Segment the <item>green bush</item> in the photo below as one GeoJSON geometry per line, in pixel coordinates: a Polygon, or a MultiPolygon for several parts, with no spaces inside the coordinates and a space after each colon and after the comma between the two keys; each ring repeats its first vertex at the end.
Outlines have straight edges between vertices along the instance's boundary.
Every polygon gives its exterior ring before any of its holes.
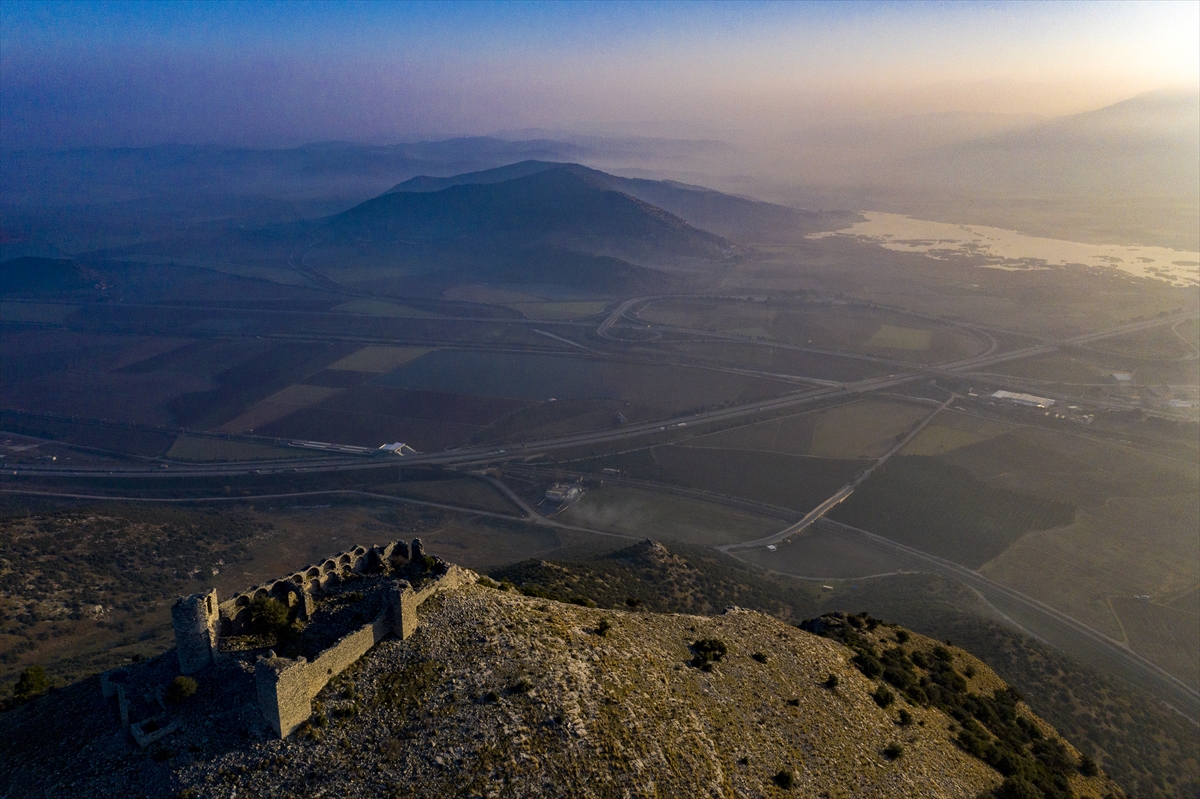
{"type": "Polygon", "coordinates": [[[895,760],[901,757],[904,753],[904,748],[899,742],[893,742],[883,749],[883,754],[890,760],[895,760]]]}
{"type": "Polygon", "coordinates": [[[19,702],[28,701],[46,692],[50,686],[43,667],[39,665],[34,665],[26,668],[21,674],[13,690],[13,698],[19,702]]]}
{"type": "Polygon", "coordinates": [[[910,726],[913,722],[913,718],[910,712],[903,708],[899,710],[898,718],[899,716],[899,724],[902,726],[910,726]]]}
{"type": "Polygon", "coordinates": [[[174,704],[178,704],[195,694],[198,688],[197,682],[192,678],[185,676],[176,676],[169,685],[166,691],[166,698],[169,703],[174,704]]]}
{"type": "Polygon", "coordinates": [[[692,643],[691,648],[695,654],[691,661],[691,665],[706,671],[711,671],[715,663],[720,661],[728,652],[726,644],[718,639],[701,639],[692,643]]]}
{"type": "Polygon", "coordinates": [[[839,679],[836,674],[830,673],[828,677],[824,684],[825,687],[829,689],[835,689],[839,684],[839,679]]]}
{"type": "Polygon", "coordinates": [[[873,698],[880,707],[885,708],[892,704],[894,700],[894,695],[886,686],[880,685],[872,695],[873,698]]]}
{"type": "Polygon", "coordinates": [[[277,635],[288,626],[288,608],[278,601],[269,597],[257,597],[249,604],[250,624],[251,631],[259,635],[277,635]]]}
{"type": "Polygon", "coordinates": [[[768,661],[768,656],[761,652],[754,652],[751,656],[754,660],[765,665],[768,661]]]}
{"type": "Polygon", "coordinates": [[[876,654],[868,650],[863,650],[854,656],[853,661],[854,665],[867,677],[873,679],[879,676],[883,673],[884,669],[883,665],[876,654]]]}
{"type": "Polygon", "coordinates": [[[607,632],[613,627],[608,619],[602,619],[596,629],[596,633],[601,636],[606,636],[607,632]]]}
{"type": "Polygon", "coordinates": [[[772,780],[778,787],[786,790],[793,788],[797,780],[794,772],[786,769],[782,769],[773,776],[772,780]]]}

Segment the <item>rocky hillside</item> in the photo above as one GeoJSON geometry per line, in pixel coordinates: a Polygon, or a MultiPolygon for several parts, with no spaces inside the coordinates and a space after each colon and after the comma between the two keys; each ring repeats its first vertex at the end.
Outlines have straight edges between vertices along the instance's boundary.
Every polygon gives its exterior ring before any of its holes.
{"type": "MultiPolygon", "coordinates": [[[[0,717],[0,794],[7,796],[267,797],[272,796],[814,796],[843,797],[1114,796],[1120,793],[1104,776],[1084,776],[1091,768],[977,659],[889,625],[829,618],[824,627],[855,629],[846,642],[805,631],[760,613],[733,609],[711,616],[596,609],[525,595],[483,581],[430,600],[420,610],[420,628],[408,641],[384,641],[324,690],[308,725],[287,740],[272,740],[263,724],[231,705],[210,707],[210,720],[139,750],[122,737],[114,706],[102,700],[96,678],[58,690],[0,717]],[[965,741],[1021,753],[998,768],[1017,775],[1047,763],[1062,792],[1051,793],[1008,779],[965,741]],[[862,665],[868,648],[895,669],[901,649],[914,686],[944,685],[935,703],[929,691],[890,689],[881,672],[862,665]]],[[[185,703],[202,703],[215,687],[202,685],[185,703]]]]}

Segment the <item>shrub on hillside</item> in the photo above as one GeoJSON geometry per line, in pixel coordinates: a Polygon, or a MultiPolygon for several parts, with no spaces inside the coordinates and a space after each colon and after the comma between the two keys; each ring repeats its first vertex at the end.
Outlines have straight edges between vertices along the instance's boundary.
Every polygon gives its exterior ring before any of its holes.
{"type": "Polygon", "coordinates": [[[166,700],[172,704],[178,704],[195,694],[198,688],[198,684],[194,679],[184,676],[176,676],[169,685],[166,692],[166,700]]]}
{"type": "Polygon", "coordinates": [[[46,692],[50,686],[43,667],[39,665],[34,665],[26,668],[21,674],[13,690],[13,699],[19,702],[28,701],[46,692]]]}
{"type": "Polygon", "coordinates": [[[695,654],[691,661],[692,666],[703,670],[710,671],[715,663],[720,661],[728,652],[726,644],[718,639],[699,639],[690,646],[695,654]]]}

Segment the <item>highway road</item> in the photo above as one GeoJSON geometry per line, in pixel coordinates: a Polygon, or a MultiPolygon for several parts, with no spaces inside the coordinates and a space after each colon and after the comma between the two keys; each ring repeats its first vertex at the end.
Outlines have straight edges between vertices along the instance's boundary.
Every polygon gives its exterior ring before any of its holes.
{"type": "MultiPolygon", "coordinates": [[[[670,429],[733,420],[760,413],[777,411],[838,396],[851,396],[899,386],[932,374],[956,375],[1005,361],[1049,353],[1062,346],[1099,340],[1172,324],[1199,315],[1191,312],[1135,322],[1079,336],[1056,343],[937,364],[919,369],[832,386],[825,386],[793,392],[769,399],[674,418],[624,425],[618,428],[592,431],[504,446],[476,446],[447,451],[403,456],[402,460],[378,456],[370,458],[359,456],[333,457],[303,462],[260,461],[252,463],[173,466],[169,469],[141,467],[98,469],[72,469],[24,465],[3,470],[7,476],[84,477],[115,475],[131,477],[228,476],[289,472],[309,473],[395,468],[401,465],[468,466],[522,459],[561,450],[608,443],[661,433],[670,429]]],[[[599,326],[607,332],[635,300],[624,303],[599,326]]]]}
{"type": "Polygon", "coordinates": [[[826,519],[820,523],[830,529],[841,530],[862,536],[879,548],[901,554],[921,563],[923,568],[969,586],[1025,631],[1067,653],[1084,663],[1120,677],[1152,694],[1200,727],[1200,693],[1127,647],[1048,605],[992,580],[973,570],[865,530],[826,519]]]}
{"type": "Polygon", "coordinates": [[[947,408],[959,395],[952,393],[950,397],[912,429],[897,443],[871,465],[827,499],[808,512],[801,520],[769,536],[753,541],[716,547],[721,551],[728,552],[757,548],[778,543],[802,531],[823,517],[831,510],[849,497],[857,487],[870,477],[872,473],[903,448],[926,428],[939,413],[947,408]]]}

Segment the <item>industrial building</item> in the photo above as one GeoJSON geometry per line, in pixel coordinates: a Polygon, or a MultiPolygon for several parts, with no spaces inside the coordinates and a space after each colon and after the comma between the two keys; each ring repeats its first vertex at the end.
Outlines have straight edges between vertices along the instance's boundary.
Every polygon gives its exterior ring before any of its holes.
{"type": "Polygon", "coordinates": [[[573,484],[557,483],[552,486],[546,492],[545,497],[547,501],[561,505],[565,505],[577,499],[582,493],[581,487],[573,484]]]}
{"type": "Polygon", "coordinates": [[[1000,390],[989,396],[994,400],[1001,400],[1028,407],[1032,407],[1042,409],[1048,408],[1056,404],[1055,400],[1028,394],[1011,392],[1000,390]]]}

